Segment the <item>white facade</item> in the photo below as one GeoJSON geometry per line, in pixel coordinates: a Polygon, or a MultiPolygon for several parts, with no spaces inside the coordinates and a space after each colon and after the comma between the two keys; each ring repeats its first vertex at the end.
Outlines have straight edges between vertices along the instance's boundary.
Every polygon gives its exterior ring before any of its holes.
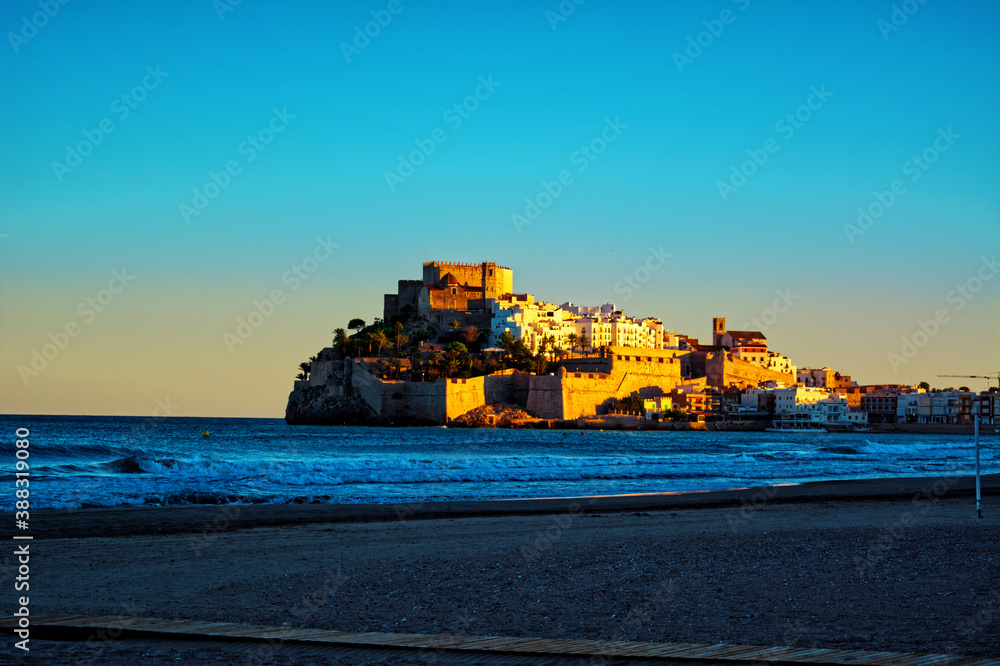
{"type": "MultiPolygon", "coordinates": [[[[831,394],[825,390],[813,387],[804,387],[799,386],[795,387],[785,388],[775,390],[775,413],[790,413],[796,411],[800,406],[814,404],[830,398],[831,394]]],[[[832,394],[835,399],[837,394],[832,394]]]]}
{"type": "Polygon", "coordinates": [[[656,318],[634,319],[614,310],[614,304],[593,307],[579,306],[569,303],[559,306],[549,303],[526,300],[497,299],[492,305],[493,315],[492,334],[495,341],[505,331],[510,332],[516,340],[522,340],[533,352],[537,352],[542,340],[547,336],[553,338],[556,346],[567,350],[571,348],[568,337],[572,334],[578,336],[585,335],[589,342],[588,347],[592,349],[604,346],[662,349],[665,337],[662,322],[656,318]]]}

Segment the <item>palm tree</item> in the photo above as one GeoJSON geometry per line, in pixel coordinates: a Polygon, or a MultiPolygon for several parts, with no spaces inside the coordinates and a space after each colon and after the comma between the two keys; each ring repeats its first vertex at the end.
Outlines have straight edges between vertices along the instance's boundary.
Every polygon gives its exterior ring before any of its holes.
{"type": "Polygon", "coordinates": [[[369,335],[371,343],[377,347],[377,353],[380,357],[383,348],[389,345],[390,341],[384,331],[378,330],[369,335]]]}
{"type": "Polygon", "coordinates": [[[454,319],[448,322],[448,326],[451,330],[454,340],[454,338],[461,327],[461,322],[454,319]]]}
{"type": "Polygon", "coordinates": [[[405,347],[409,343],[410,339],[409,335],[401,331],[396,334],[395,341],[395,347],[398,354],[401,347],[405,347]]]}
{"type": "Polygon", "coordinates": [[[579,337],[575,332],[567,335],[566,339],[570,346],[571,355],[572,357],[572,352],[578,344],[579,337]]]}
{"type": "Polygon", "coordinates": [[[302,362],[298,365],[303,374],[306,375],[305,379],[308,379],[308,375],[310,374],[311,370],[311,362],[302,362]]]}
{"type": "Polygon", "coordinates": [[[579,346],[582,352],[590,347],[590,338],[585,334],[580,334],[577,339],[577,343],[579,346]]]}
{"type": "Polygon", "coordinates": [[[299,372],[296,376],[296,380],[303,381],[307,380],[307,375],[303,372],[299,372]]]}
{"type": "Polygon", "coordinates": [[[402,360],[398,358],[393,358],[389,363],[390,367],[395,371],[396,377],[398,379],[401,370],[403,366],[402,360]]]}
{"type": "Polygon", "coordinates": [[[347,338],[346,332],[344,328],[337,328],[332,332],[334,333],[333,346],[342,351],[346,350],[347,338]]]}

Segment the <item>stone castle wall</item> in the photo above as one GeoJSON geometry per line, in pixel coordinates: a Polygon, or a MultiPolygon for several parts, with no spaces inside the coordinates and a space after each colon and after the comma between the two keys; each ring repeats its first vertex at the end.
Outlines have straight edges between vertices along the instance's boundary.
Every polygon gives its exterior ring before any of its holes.
{"type": "Polygon", "coordinates": [[[757,387],[760,382],[772,381],[781,382],[791,385],[795,384],[796,379],[791,373],[783,373],[768,369],[754,363],[734,358],[728,352],[708,353],[705,358],[705,373],[708,385],[723,388],[731,386],[744,387],[757,387]]]}
{"type": "Polygon", "coordinates": [[[482,405],[514,401],[520,373],[508,371],[482,377],[466,378],[445,378],[432,382],[415,382],[383,380],[371,374],[359,363],[354,363],[351,383],[359,395],[378,416],[388,418],[408,418],[443,424],[482,405]]]}
{"type": "Polygon", "coordinates": [[[559,374],[552,376],[532,377],[527,402],[527,411],[541,418],[568,419],[605,413],[613,399],[624,398],[634,393],[644,397],[652,397],[665,394],[681,383],[681,360],[674,357],[673,350],[662,350],[610,347],[606,359],[576,359],[573,372],[561,367],[559,374]],[[611,364],[608,372],[599,371],[611,364]]]}

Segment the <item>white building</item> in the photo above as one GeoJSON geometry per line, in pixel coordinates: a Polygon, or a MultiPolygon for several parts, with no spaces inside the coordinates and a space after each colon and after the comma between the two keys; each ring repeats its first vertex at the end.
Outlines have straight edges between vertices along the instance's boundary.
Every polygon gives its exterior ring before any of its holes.
{"type": "Polygon", "coordinates": [[[829,399],[831,395],[837,399],[837,394],[831,394],[827,391],[819,388],[798,386],[775,390],[775,413],[789,413],[797,411],[800,407],[817,403],[829,399]]]}
{"type": "Polygon", "coordinates": [[[540,301],[535,302],[533,298],[521,296],[494,300],[492,308],[493,314],[492,339],[497,341],[502,333],[508,332],[517,340],[521,340],[535,353],[545,337],[551,337],[556,347],[570,350],[569,335],[586,336],[589,350],[605,346],[662,349],[665,337],[662,322],[656,318],[635,319],[615,310],[613,304],[591,307],[574,305],[568,302],[560,306],[540,301]]]}

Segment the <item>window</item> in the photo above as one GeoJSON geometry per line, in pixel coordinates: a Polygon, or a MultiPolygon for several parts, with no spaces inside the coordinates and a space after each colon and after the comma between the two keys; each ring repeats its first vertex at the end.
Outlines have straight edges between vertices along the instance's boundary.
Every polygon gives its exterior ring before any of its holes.
{"type": "Polygon", "coordinates": [[[454,295],[458,294],[457,293],[457,288],[453,287],[451,290],[451,293],[454,295]]]}

